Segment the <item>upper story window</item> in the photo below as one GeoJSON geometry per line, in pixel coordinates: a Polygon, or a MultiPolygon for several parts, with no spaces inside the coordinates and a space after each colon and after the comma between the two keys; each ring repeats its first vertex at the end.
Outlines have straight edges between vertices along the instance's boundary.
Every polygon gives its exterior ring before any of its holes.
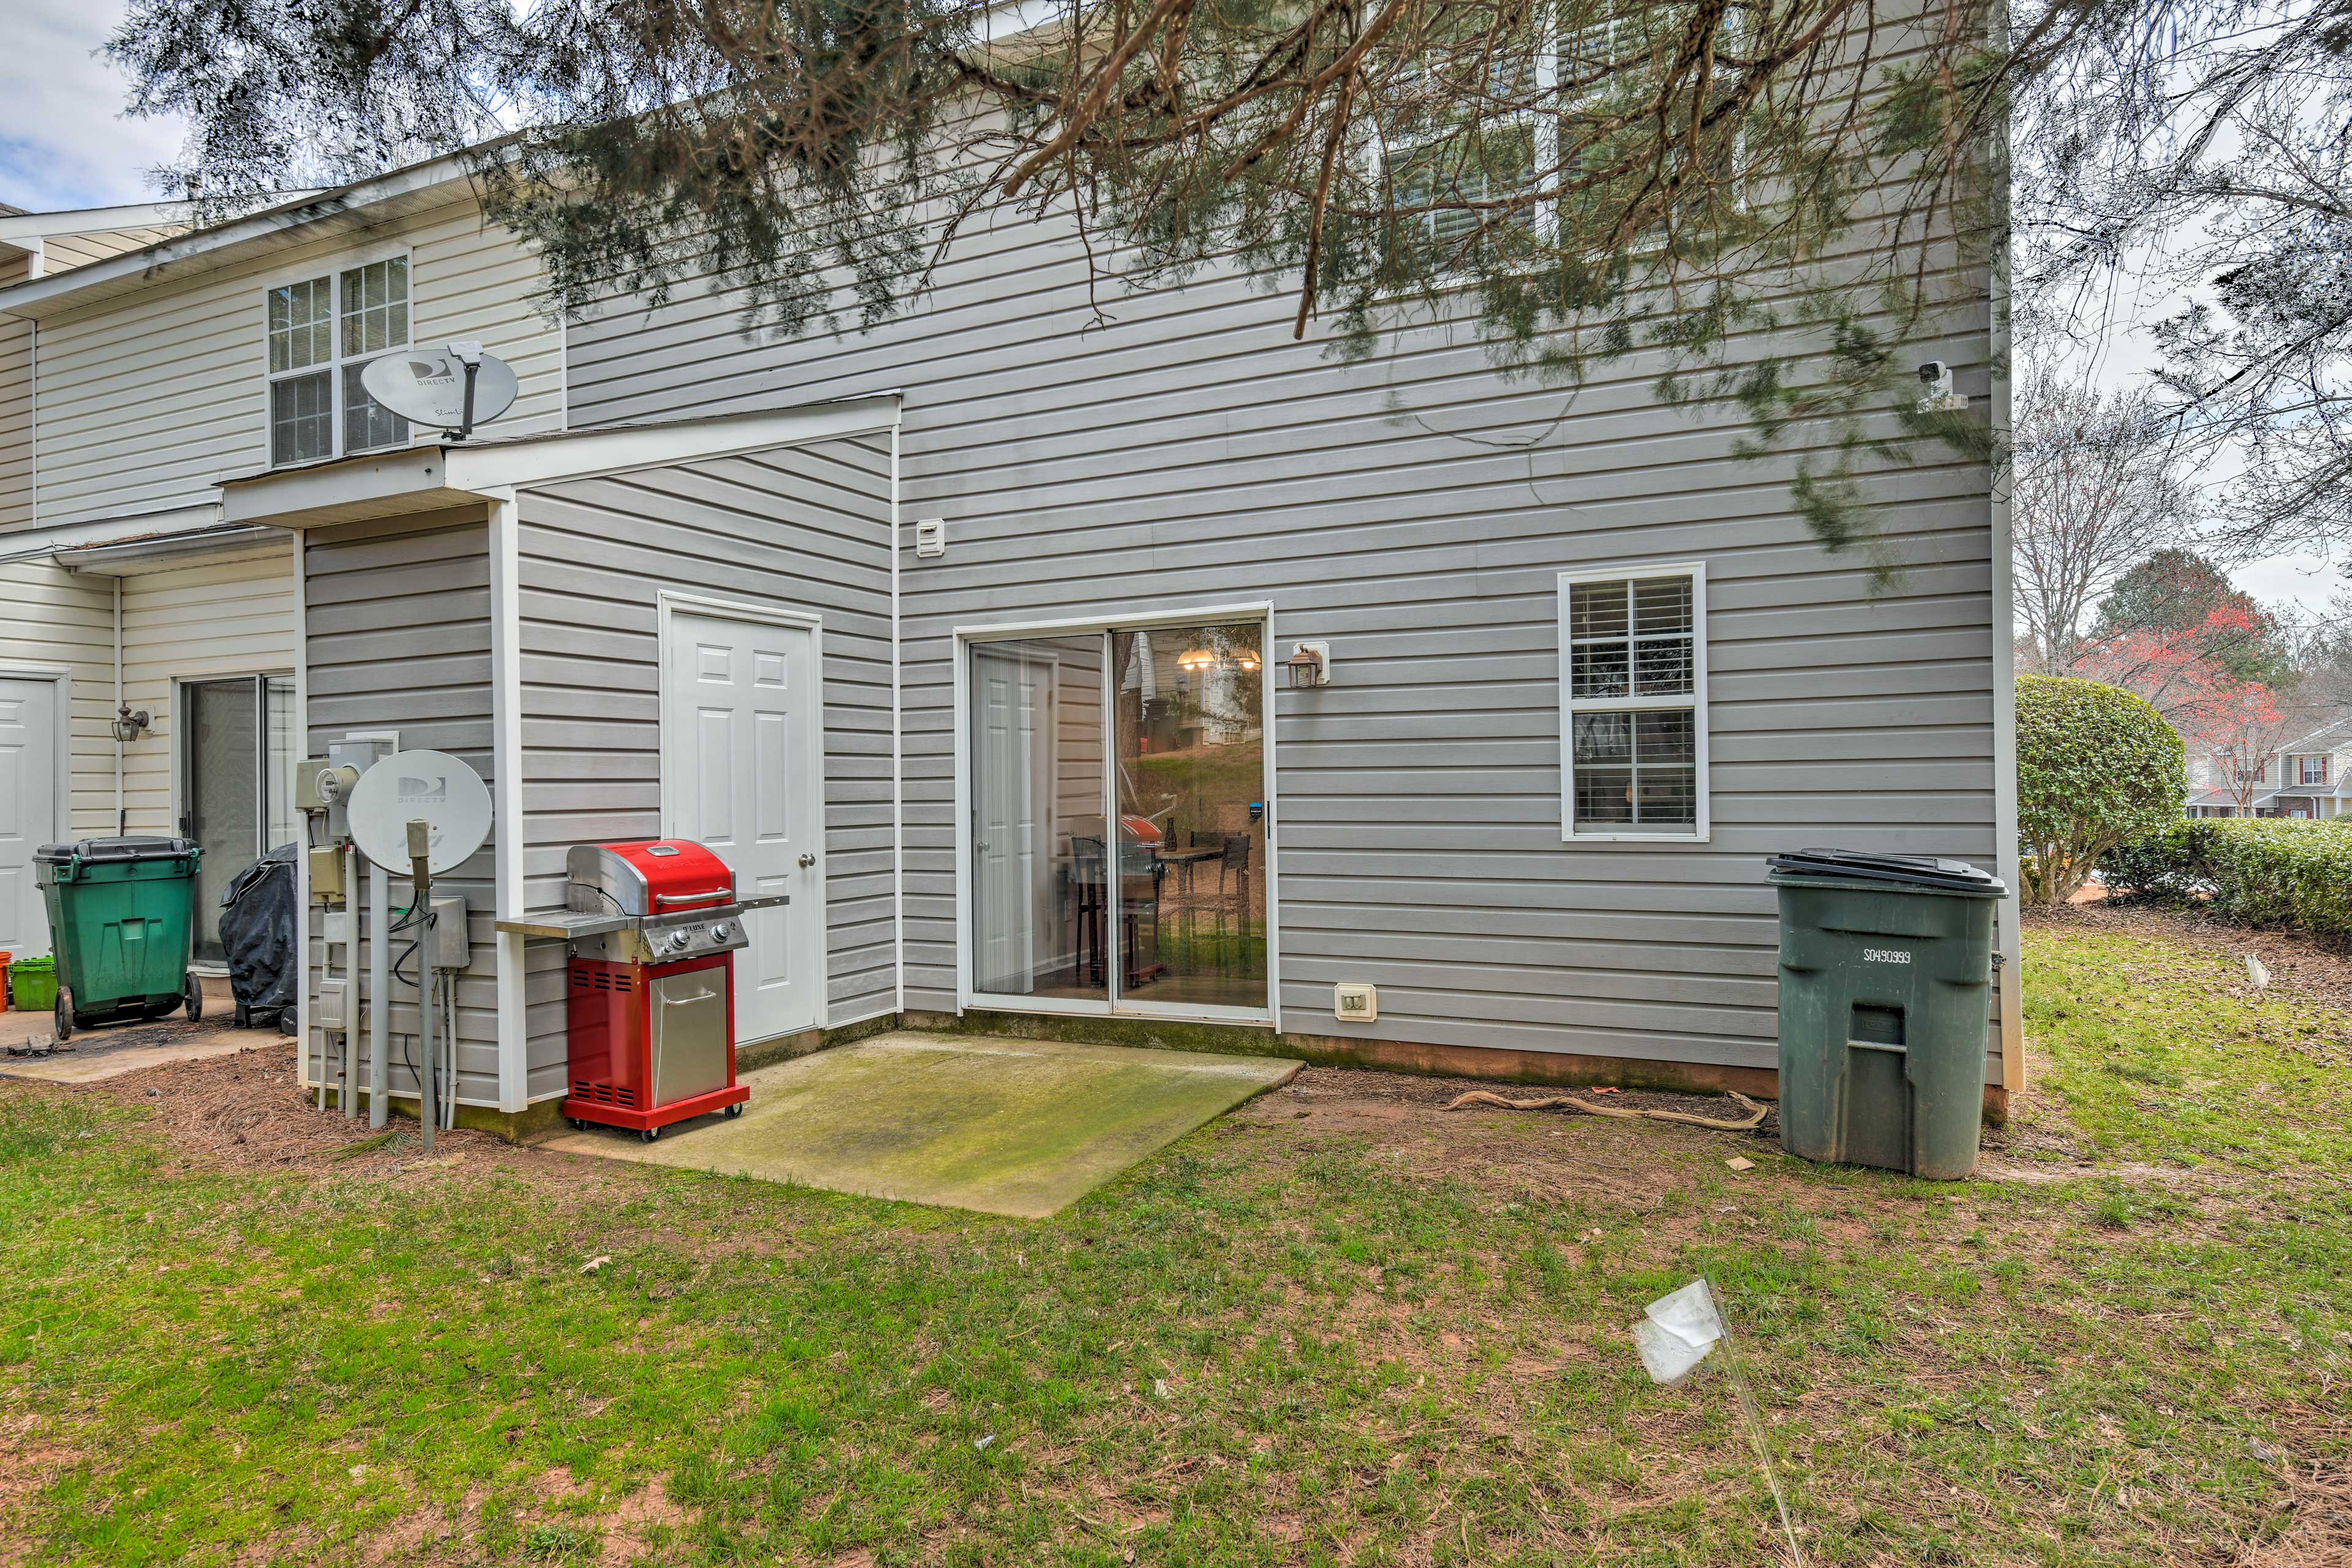
{"type": "Polygon", "coordinates": [[[408,439],[408,422],[373,402],[360,382],[368,361],[389,350],[407,347],[410,336],[408,258],[394,257],[271,289],[268,295],[268,406],[271,465],[279,466],[402,444],[408,439]]]}
{"type": "Polygon", "coordinates": [[[2327,771],[2328,756],[2322,754],[2299,757],[2299,783],[2305,784],[2326,784],[2328,781],[2327,771]]]}
{"type": "Polygon", "coordinates": [[[1563,837],[1706,837],[1708,830],[1704,569],[1692,563],[1603,574],[1563,574],[1559,589],[1564,785],[1563,837]]]}

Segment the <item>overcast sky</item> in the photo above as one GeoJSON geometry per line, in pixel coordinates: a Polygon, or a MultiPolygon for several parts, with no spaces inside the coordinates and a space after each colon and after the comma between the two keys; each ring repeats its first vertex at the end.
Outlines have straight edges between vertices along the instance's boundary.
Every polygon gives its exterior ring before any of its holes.
{"type": "Polygon", "coordinates": [[[131,121],[121,113],[127,84],[93,53],[122,17],[123,0],[5,0],[11,21],[0,57],[0,104],[7,107],[0,124],[0,202],[32,210],[54,210],[157,199],[145,175],[156,163],[179,154],[180,128],[151,121],[131,121]]]}
{"type": "MultiPolygon", "coordinates": [[[[146,172],[180,151],[178,125],[127,119],[121,111],[127,84],[94,53],[121,17],[124,0],[5,0],[16,20],[0,58],[0,103],[8,106],[5,123],[0,123],[0,202],[39,211],[154,200],[160,194],[149,184],[146,172]]],[[[2232,572],[2240,584],[2263,601],[2292,600],[2316,611],[2326,608],[2342,582],[2327,559],[2286,555],[2248,564],[2232,572]]],[[[2127,331],[2106,332],[2096,367],[2103,380],[2121,380],[2146,367],[2152,354],[2146,337],[2127,331]]],[[[2134,302],[2117,301],[2127,319],[2134,302]]]]}

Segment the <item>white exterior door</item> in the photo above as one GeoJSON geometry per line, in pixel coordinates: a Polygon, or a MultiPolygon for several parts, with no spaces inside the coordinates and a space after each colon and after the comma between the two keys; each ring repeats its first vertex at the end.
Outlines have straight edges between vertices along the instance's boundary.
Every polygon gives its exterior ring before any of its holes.
{"type": "Polygon", "coordinates": [[[43,679],[0,677],[0,949],[16,957],[41,956],[51,949],[32,858],[37,847],[58,838],[59,806],[57,786],[58,682],[43,679]]]}
{"type": "Polygon", "coordinates": [[[741,1044],[822,1026],[824,1011],[824,854],[823,810],[823,710],[814,626],[738,619],[680,608],[669,616],[664,646],[664,816],[668,836],[701,841],[730,867],[740,898],[789,894],[791,905],[755,911],[744,922],[751,945],[734,955],[736,1031],[741,1044]]]}

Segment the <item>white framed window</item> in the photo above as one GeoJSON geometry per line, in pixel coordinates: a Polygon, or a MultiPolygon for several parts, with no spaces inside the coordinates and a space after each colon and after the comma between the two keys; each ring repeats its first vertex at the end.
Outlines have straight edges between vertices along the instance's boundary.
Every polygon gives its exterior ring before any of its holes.
{"type": "Polygon", "coordinates": [[[368,363],[386,352],[408,347],[410,340],[409,257],[400,253],[272,286],[266,293],[267,382],[266,391],[270,466],[278,467],[404,444],[410,436],[407,422],[369,398],[360,380],[368,363]]]}
{"type": "Polygon", "coordinates": [[[1675,563],[1564,573],[1559,578],[1564,839],[1706,839],[1709,833],[1705,569],[1702,563],[1675,563]]]}
{"type": "MultiPolygon", "coordinates": [[[[1559,166],[1565,122],[1610,122],[1646,100],[1652,87],[1636,74],[1664,40],[1653,31],[1651,11],[1637,5],[1616,5],[1572,28],[1564,26],[1556,5],[1538,7],[1531,58],[1497,57],[1484,89],[1488,99],[1506,107],[1487,115],[1474,135],[1442,121],[1400,131],[1396,141],[1373,147],[1369,176],[1391,182],[1399,205],[1425,207],[1417,219],[1425,239],[1444,246],[1463,241],[1484,221],[1475,206],[1447,206],[1440,204],[1499,201],[1532,192],[1537,199],[1512,219],[1547,246],[1558,244],[1566,184],[1559,166]]],[[[1730,152],[1736,208],[1747,210],[1745,132],[1740,131],[1730,152]]],[[[1735,9],[1722,17],[1717,47],[1723,54],[1738,54],[1746,19],[1735,9]]],[[[1631,249],[1636,254],[1654,253],[1666,242],[1662,226],[1637,235],[1631,249]]],[[[1651,132],[1645,122],[1621,133],[1629,153],[1645,151],[1651,132]]],[[[1586,154],[1605,168],[1620,156],[1609,143],[1586,154]]]]}
{"type": "Polygon", "coordinates": [[[2300,765],[2299,783],[2305,784],[2326,784],[2328,781],[2327,754],[2305,755],[2299,759],[2300,765]]]}

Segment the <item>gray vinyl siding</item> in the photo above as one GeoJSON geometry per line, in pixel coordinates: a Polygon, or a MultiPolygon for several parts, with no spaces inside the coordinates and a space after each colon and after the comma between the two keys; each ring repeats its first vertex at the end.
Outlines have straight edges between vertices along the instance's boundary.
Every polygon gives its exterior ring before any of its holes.
{"type": "MultiPolygon", "coordinates": [[[[444,751],[467,763],[495,788],[487,522],[478,508],[311,531],[304,547],[309,756],[355,731],[397,731],[402,749],[444,751]]],[[[472,965],[458,977],[458,1096],[468,1103],[498,1104],[494,852],[502,824],[494,824],[491,840],[457,869],[436,879],[436,894],[467,898],[472,965]]],[[[394,981],[390,1080],[394,1096],[415,1094],[415,1080],[403,1056],[414,1057],[417,1014],[413,988],[394,981]]],[[[312,920],[314,975],[325,952],[312,920]]],[[[395,874],[393,902],[404,903],[404,881],[395,874]]]]}
{"type": "MultiPolygon", "coordinates": [[[[961,237],[928,298],[904,318],[861,335],[775,343],[741,335],[735,296],[690,290],[655,314],[633,301],[572,330],[569,400],[574,428],[903,390],[901,515],[947,519],[945,559],[904,558],[908,1007],[955,1008],[952,627],[1271,600],[1276,658],[1302,637],[1330,640],[1334,684],[1276,698],[1276,826],[1283,1026],[1304,1034],[1769,1068],[1775,1060],[1776,921],[1764,857],[1811,844],[1995,859],[1994,637],[1989,472],[1931,446],[1864,486],[1893,577],[1877,585],[1864,553],[1826,554],[1790,506],[1791,458],[1740,461],[1737,409],[1660,407],[1652,361],[1604,364],[1576,392],[1498,374],[1466,332],[1415,331],[1365,363],[1341,363],[1319,329],[1294,343],[1290,303],[1226,278],[1090,296],[1084,261],[1066,230],[1009,218],[961,237]],[[1707,566],[1713,838],[1708,844],[1562,842],[1556,577],[1562,570],[1697,559],[1707,566]],[[1341,1025],[1330,1014],[1337,981],[1381,986],[1378,1024],[1341,1025]]],[[[1943,336],[1916,352],[1948,360],[1980,408],[1989,389],[1990,310],[1973,277],[1943,336]]]]}
{"type": "MultiPolygon", "coordinates": [[[[564,484],[519,497],[525,898],[532,911],[562,908],[565,849],[572,845],[661,834],[658,595],[663,589],[816,616],[822,620],[826,868],[827,1026],[852,1023],[894,1008],[890,762],[889,456],[887,441],[838,441],[564,484]]],[[[563,992],[560,945],[533,943],[529,973],[530,1089],[535,1098],[563,1088],[563,992]]]]}

